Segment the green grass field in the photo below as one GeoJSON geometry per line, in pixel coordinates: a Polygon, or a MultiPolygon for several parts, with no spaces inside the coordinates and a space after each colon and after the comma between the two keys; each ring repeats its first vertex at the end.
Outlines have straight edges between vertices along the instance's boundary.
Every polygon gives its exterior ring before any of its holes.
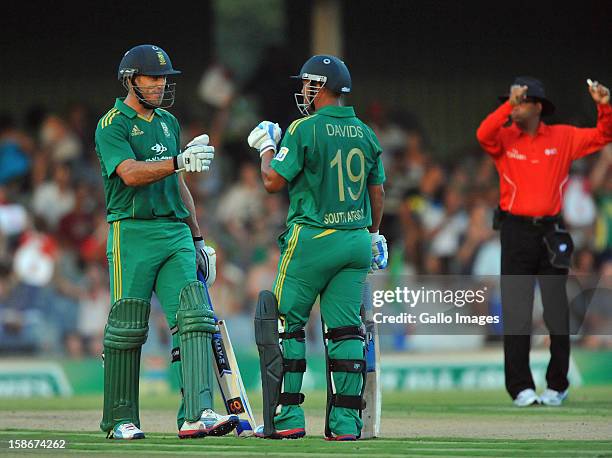
{"type": "MultiPolygon", "coordinates": [[[[106,440],[101,432],[95,430],[95,424],[99,421],[101,398],[97,396],[62,399],[28,400],[3,400],[0,405],[0,455],[27,456],[94,454],[98,456],[128,455],[134,457],[158,455],[167,456],[203,454],[207,455],[274,456],[353,456],[360,455],[379,456],[570,457],[612,457],[612,387],[587,387],[573,390],[570,400],[561,408],[535,407],[520,410],[512,407],[504,392],[484,391],[385,393],[383,407],[383,438],[351,443],[325,442],[319,431],[309,431],[311,435],[303,440],[291,441],[272,441],[256,439],[212,438],[182,441],[177,439],[170,423],[166,433],[147,433],[147,440],[122,443],[106,440]],[[61,439],[67,441],[67,449],[61,450],[9,450],[9,441],[17,439],[61,439]],[[27,427],[28,414],[35,418],[37,414],[48,418],[48,427],[37,429],[27,427]],[[83,421],[78,418],[85,418],[92,428],[70,433],[70,423],[83,421]],[[581,435],[583,430],[585,435],[596,433],[593,440],[585,440],[581,435]],[[17,428],[11,427],[11,417],[16,423],[27,425],[17,428]]],[[[147,416],[165,415],[171,424],[176,402],[174,395],[141,399],[141,419],[144,426],[147,416]]],[[[324,404],[324,393],[308,394],[305,408],[309,424],[319,423],[324,404]]],[[[260,403],[256,395],[252,401],[256,411],[260,412],[260,403]]]]}

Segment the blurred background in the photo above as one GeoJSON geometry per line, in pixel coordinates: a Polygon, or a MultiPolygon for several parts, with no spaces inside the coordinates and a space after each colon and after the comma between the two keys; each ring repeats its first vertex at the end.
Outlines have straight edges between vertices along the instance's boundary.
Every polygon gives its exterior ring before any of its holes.
{"type": "MultiPolygon", "coordinates": [[[[292,94],[300,89],[290,78],[310,55],[324,52],[342,56],[352,73],[353,91],[347,101],[375,131],[383,147],[387,177],[385,214],[381,231],[389,240],[390,266],[386,278],[391,283],[407,275],[497,275],[500,255],[498,234],[491,229],[491,218],[498,199],[498,178],[493,163],[476,143],[475,130],[518,74],[542,78],[558,112],[546,122],[594,126],[597,113],[584,80],[591,78],[612,86],[610,1],[584,1],[579,8],[562,7],[556,2],[513,2],[494,8],[491,2],[322,0],[203,0],[196,2],[105,2],[100,6],[76,1],[7,3],[1,16],[0,131],[0,397],[101,392],[101,338],[109,307],[105,210],[99,164],[94,150],[93,135],[97,121],[125,93],[116,76],[120,58],[130,47],[147,42],[163,47],[182,74],[177,80],[177,100],[172,110],[182,125],[183,144],[205,131],[218,151],[212,171],[203,177],[188,177],[204,235],[217,249],[217,279],[211,293],[218,315],[228,320],[247,387],[256,387],[258,374],[251,319],[258,291],[271,288],[279,256],[276,238],[284,228],[287,206],[286,194],[266,195],[259,177],[259,158],[247,147],[246,135],[261,118],[279,122],[284,129],[298,115],[292,94]]],[[[476,336],[411,336],[408,327],[403,335],[381,335],[385,386],[390,389],[504,387],[498,328],[487,329],[476,336]]],[[[612,144],[602,150],[575,163],[564,196],[565,217],[576,244],[572,274],[612,279],[612,144]]],[[[574,340],[573,379],[575,383],[612,383],[612,339],[601,325],[612,321],[612,303],[602,300],[574,340]]],[[[155,297],[143,363],[144,390],[169,390],[169,332],[155,297]]],[[[320,329],[314,311],[308,339],[313,371],[305,380],[305,386],[323,388],[320,329]]],[[[539,336],[532,362],[537,380],[542,381],[547,359],[547,338],[539,336]]]]}

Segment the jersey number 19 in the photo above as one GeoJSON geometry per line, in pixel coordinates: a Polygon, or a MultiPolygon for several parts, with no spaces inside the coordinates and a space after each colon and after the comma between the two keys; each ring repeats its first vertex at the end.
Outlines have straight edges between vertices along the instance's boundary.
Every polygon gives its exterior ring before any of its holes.
{"type": "MultiPolygon", "coordinates": [[[[359,188],[356,194],[350,186],[346,187],[352,200],[356,201],[359,199],[364,188],[365,180],[365,160],[364,153],[358,148],[351,149],[346,157],[346,173],[349,180],[353,183],[359,183],[359,188]],[[359,172],[354,175],[351,167],[353,159],[356,155],[359,163],[359,172]]],[[[339,201],[344,202],[345,200],[344,174],[342,164],[342,154],[339,148],[334,158],[330,163],[331,168],[338,166],[338,191],[339,201]]]]}

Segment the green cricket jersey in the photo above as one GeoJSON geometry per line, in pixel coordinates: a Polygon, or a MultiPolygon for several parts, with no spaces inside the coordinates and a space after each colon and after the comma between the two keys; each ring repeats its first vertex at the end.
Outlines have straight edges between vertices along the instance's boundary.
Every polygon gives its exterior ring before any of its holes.
{"type": "Polygon", "coordinates": [[[288,181],[290,203],[287,224],[298,223],[316,227],[340,229],[353,229],[369,227],[372,223],[368,186],[381,184],[386,181],[381,156],[382,150],[374,133],[367,125],[357,118],[352,107],[326,106],[310,116],[294,121],[286,131],[280,148],[271,163],[271,167],[288,181]]]}
{"type": "Polygon", "coordinates": [[[180,196],[178,176],[174,174],[149,185],[134,187],[126,186],[116,172],[117,166],[126,159],[134,159],[138,161],[159,161],[172,158],[180,153],[180,128],[175,117],[165,110],[155,109],[150,119],[146,119],[124,103],[121,99],[117,99],[114,107],[99,120],[95,134],[96,151],[101,164],[107,210],[107,221],[111,222],[127,218],[140,219],[170,218],[185,219],[190,215],[180,196]]]}

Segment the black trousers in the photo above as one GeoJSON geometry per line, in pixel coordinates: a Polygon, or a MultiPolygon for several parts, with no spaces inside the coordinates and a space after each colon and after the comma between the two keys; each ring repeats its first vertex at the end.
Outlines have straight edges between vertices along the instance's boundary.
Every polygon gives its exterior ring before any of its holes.
{"type": "Polygon", "coordinates": [[[570,346],[569,335],[569,308],[566,287],[568,270],[551,266],[543,237],[551,228],[550,224],[537,224],[510,218],[504,220],[501,227],[501,287],[504,330],[504,360],[506,389],[513,399],[523,390],[529,388],[536,389],[529,365],[529,355],[531,343],[534,290],[537,281],[540,287],[544,311],[544,321],[550,334],[550,359],[546,374],[547,387],[561,392],[569,386],[567,375],[569,367],[570,346]]]}

